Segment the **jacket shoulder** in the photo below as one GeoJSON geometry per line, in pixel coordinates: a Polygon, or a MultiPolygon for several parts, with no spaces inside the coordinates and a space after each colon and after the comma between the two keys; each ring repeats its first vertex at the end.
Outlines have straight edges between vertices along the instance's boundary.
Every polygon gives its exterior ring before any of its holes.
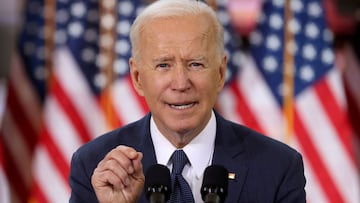
{"type": "Polygon", "coordinates": [[[79,158],[85,163],[93,163],[97,165],[98,162],[103,159],[108,152],[120,145],[124,145],[132,147],[137,149],[139,144],[141,139],[142,141],[146,135],[150,133],[148,129],[149,129],[148,125],[149,121],[149,114],[143,118],[139,120],[124,126],[111,131],[99,136],[78,148],[74,154],[79,158]]]}

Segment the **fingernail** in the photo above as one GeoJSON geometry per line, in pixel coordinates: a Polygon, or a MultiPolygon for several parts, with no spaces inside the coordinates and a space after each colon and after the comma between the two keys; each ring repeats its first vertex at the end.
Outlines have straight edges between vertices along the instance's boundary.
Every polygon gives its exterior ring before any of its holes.
{"type": "Polygon", "coordinates": [[[137,153],[136,151],[132,151],[130,155],[133,157],[134,157],[138,154],[137,153]]]}

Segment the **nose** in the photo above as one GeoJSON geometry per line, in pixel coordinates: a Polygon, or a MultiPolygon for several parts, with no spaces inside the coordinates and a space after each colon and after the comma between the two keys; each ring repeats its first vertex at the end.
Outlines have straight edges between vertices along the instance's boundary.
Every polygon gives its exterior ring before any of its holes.
{"type": "Polygon", "coordinates": [[[174,69],[173,74],[171,86],[172,90],[179,91],[183,92],[189,90],[191,86],[190,73],[187,67],[181,66],[179,66],[174,69]]]}

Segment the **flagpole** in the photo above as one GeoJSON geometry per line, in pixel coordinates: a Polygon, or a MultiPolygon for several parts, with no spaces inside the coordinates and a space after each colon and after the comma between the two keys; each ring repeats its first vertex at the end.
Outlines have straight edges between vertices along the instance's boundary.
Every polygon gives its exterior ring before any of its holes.
{"type": "Polygon", "coordinates": [[[291,9],[291,0],[285,2],[285,6],[284,13],[285,11],[284,36],[284,49],[283,56],[284,60],[283,67],[283,111],[285,119],[284,118],[285,126],[285,143],[290,144],[294,133],[294,55],[294,51],[292,46],[294,46],[294,35],[292,31],[289,26],[292,18],[293,20],[293,13],[291,9]]]}
{"type": "Polygon", "coordinates": [[[109,0],[107,1],[99,1],[100,24],[100,28],[99,47],[100,48],[99,55],[99,67],[103,76],[105,76],[105,84],[101,92],[100,99],[101,107],[104,113],[106,120],[107,126],[107,130],[111,130],[119,125],[112,101],[111,94],[112,85],[114,80],[116,76],[114,73],[114,63],[116,58],[115,47],[116,38],[117,38],[116,32],[117,12],[117,0],[109,0]]]}
{"type": "Polygon", "coordinates": [[[44,25],[45,23],[44,30],[44,50],[45,60],[44,58],[45,63],[46,85],[47,83],[46,87],[49,88],[51,81],[53,65],[53,55],[55,47],[55,43],[54,39],[56,26],[55,18],[56,10],[56,0],[45,0],[44,11],[44,25]]]}

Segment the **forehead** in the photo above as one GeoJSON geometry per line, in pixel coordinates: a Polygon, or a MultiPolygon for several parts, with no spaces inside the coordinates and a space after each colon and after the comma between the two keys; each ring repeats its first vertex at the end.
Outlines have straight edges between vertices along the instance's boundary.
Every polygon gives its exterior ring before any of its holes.
{"type": "Polygon", "coordinates": [[[214,32],[211,28],[211,21],[204,15],[188,15],[184,16],[178,16],[166,17],[158,18],[150,20],[147,24],[145,24],[142,30],[141,39],[143,45],[147,43],[167,44],[184,43],[205,42],[210,39],[214,41],[214,32]]]}

